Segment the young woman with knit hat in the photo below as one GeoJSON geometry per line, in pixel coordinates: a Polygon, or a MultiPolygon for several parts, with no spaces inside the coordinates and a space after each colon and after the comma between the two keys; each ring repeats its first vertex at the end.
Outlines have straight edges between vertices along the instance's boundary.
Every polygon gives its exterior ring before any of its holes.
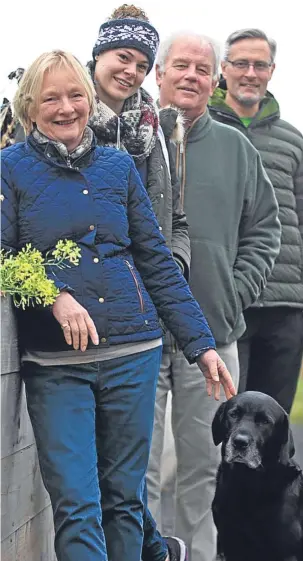
{"type": "Polygon", "coordinates": [[[171,108],[158,111],[152,98],[142,86],[145,77],[152,69],[159,43],[159,37],[155,28],[150,24],[144,11],[132,5],[124,4],[113,12],[111,18],[100,26],[98,37],[93,49],[93,60],[88,63],[97,94],[97,110],[88,123],[95,133],[99,144],[113,146],[131,154],[149,195],[162,232],[184,274],[188,278],[190,259],[190,249],[187,222],[179,201],[179,188],[170,150],[170,138],[181,141],[183,134],[182,119],[177,110],[171,108]]]}
{"type": "MultiPolygon", "coordinates": [[[[182,120],[176,109],[171,108],[158,111],[151,97],[142,86],[143,81],[152,68],[159,43],[159,37],[156,30],[150,23],[144,11],[132,5],[125,4],[115,10],[108,21],[100,26],[98,37],[93,49],[93,60],[88,63],[97,94],[97,110],[90,120],[89,125],[94,131],[100,144],[114,146],[131,154],[149,195],[162,232],[176,260],[186,277],[188,277],[190,258],[190,249],[186,219],[179,201],[179,189],[170,149],[170,139],[182,140],[182,120]]],[[[156,524],[145,504],[144,521],[144,541],[142,555],[143,561],[186,561],[187,551],[184,542],[177,538],[162,538],[156,528],[156,524]]],[[[163,352],[169,352],[173,340],[171,335],[167,334],[164,343],[163,352]]]]}

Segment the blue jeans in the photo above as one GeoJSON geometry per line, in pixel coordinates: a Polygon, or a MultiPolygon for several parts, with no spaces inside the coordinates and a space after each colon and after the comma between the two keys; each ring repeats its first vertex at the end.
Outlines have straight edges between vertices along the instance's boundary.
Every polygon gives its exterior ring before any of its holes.
{"type": "Polygon", "coordinates": [[[139,561],[141,557],[143,536],[143,496],[153,423],[155,394],[161,358],[161,347],[152,350],[113,360],[80,365],[60,366],[42,366],[29,362],[23,364],[22,373],[26,389],[27,405],[35,436],[43,481],[51,499],[53,509],[55,532],[55,548],[58,561],[139,561]]]}
{"type": "Polygon", "coordinates": [[[146,478],[144,482],[143,497],[144,508],[143,517],[143,527],[144,535],[142,553],[142,561],[165,561],[168,555],[168,551],[166,543],[157,529],[155,520],[153,518],[147,506],[148,502],[147,489],[146,478]]]}

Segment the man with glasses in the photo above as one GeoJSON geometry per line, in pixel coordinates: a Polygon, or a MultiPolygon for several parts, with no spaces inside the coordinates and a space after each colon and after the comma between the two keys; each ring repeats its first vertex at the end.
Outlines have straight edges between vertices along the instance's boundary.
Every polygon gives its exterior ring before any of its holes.
{"type": "Polygon", "coordinates": [[[225,55],[222,64],[223,80],[213,94],[210,103],[210,113],[214,119],[237,128],[246,135],[259,152],[264,166],[274,187],[279,206],[279,216],[282,227],[281,249],[268,283],[255,305],[244,312],[247,329],[238,342],[240,366],[240,382],[239,391],[250,390],[259,390],[272,396],[289,412],[293,402],[302,359],[303,339],[303,138],[300,132],[291,125],[280,118],[279,106],[275,98],[266,90],[275,68],[276,43],[267,37],[265,33],[257,29],[245,29],[231,34],[226,41],[225,55]]]}

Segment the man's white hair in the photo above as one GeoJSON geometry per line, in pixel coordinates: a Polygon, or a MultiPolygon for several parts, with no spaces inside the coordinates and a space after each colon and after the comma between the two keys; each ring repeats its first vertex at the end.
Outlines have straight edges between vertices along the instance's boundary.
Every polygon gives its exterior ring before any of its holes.
{"type": "Polygon", "coordinates": [[[160,72],[163,72],[165,69],[165,64],[172,46],[179,40],[184,39],[198,39],[201,43],[201,45],[209,45],[213,52],[213,63],[214,61],[213,78],[218,79],[219,75],[219,71],[221,55],[221,51],[219,43],[210,37],[206,35],[202,35],[191,31],[178,31],[168,36],[165,40],[160,42],[157,56],[156,63],[159,67],[160,72]]]}

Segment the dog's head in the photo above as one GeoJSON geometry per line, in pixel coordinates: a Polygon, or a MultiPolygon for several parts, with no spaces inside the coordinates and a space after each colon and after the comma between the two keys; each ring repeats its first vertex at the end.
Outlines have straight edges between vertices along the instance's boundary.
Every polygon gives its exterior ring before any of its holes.
{"type": "Polygon", "coordinates": [[[292,435],[289,425],[288,416],[284,410],[274,399],[267,395],[259,392],[249,391],[237,395],[220,405],[213,420],[212,427],[213,439],[216,446],[222,442],[222,460],[228,464],[241,463],[252,469],[272,465],[279,462],[286,465],[295,452],[292,435]]]}

